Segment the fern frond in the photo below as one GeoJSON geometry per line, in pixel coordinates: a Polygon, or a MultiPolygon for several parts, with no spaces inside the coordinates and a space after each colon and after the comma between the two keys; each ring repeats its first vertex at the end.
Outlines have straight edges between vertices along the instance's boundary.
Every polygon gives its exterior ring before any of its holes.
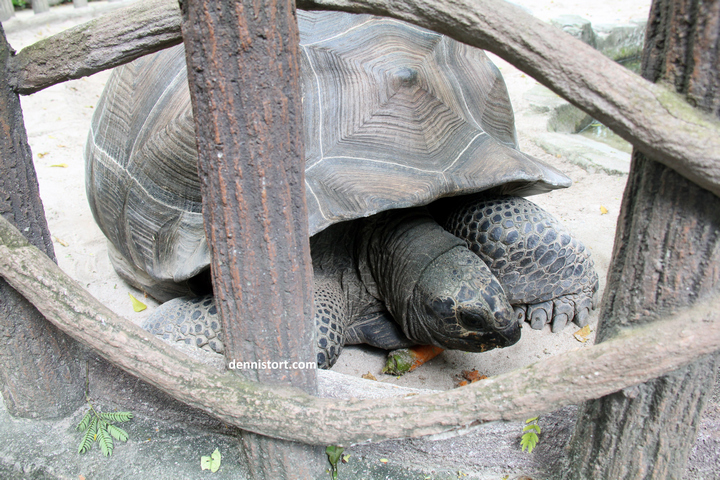
{"type": "Polygon", "coordinates": [[[528,450],[530,454],[537,444],[539,440],[537,435],[534,431],[530,431],[522,435],[521,442],[522,451],[528,450]]]}
{"type": "Polygon", "coordinates": [[[539,434],[541,433],[541,429],[539,425],[535,424],[530,424],[532,425],[528,425],[523,428],[523,432],[526,432],[530,430],[534,430],[535,432],[539,434]]]}
{"type": "Polygon", "coordinates": [[[88,427],[84,434],[78,449],[78,453],[82,454],[90,450],[95,440],[97,429],[97,418],[93,415],[91,419],[88,427]]]}
{"type": "Polygon", "coordinates": [[[88,428],[93,417],[92,414],[92,410],[88,410],[76,428],[77,431],[84,431],[88,428]]]}
{"type": "Polygon", "coordinates": [[[134,415],[130,412],[112,412],[110,413],[101,413],[100,415],[102,419],[108,422],[124,422],[130,420],[134,415]]]}
{"type": "Polygon", "coordinates": [[[97,440],[100,446],[102,452],[104,456],[111,456],[113,449],[113,441],[111,436],[107,429],[108,425],[105,421],[101,420],[98,425],[98,431],[97,440]]]}
{"type": "Polygon", "coordinates": [[[122,441],[127,441],[129,437],[126,431],[116,426],[111,424],[107,424],[107,429],[111,436],[116,439],[122,441]]]}

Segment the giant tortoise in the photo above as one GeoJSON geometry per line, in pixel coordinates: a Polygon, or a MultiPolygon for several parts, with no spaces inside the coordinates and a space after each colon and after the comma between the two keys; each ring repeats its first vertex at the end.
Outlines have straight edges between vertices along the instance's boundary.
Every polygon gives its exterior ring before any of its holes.
{"type": "MultiPolygon", "coordinates": [[[[523,318],[539,329],[549,322],[555,332],[571,320],[583,326],[593,305],[598,282],[588,251],[547,213],[522,197],[568,186],[572,182],[559,171],[519,151],[512,109],[503,78],[484,52],[427,30],[391,19],[334,12],[298,12],[306,158],[306,192],[315,284],[316,349],[319,367],[332,366],[344,344],[365,343],[388,349],[423,343],[475,352],[516,343],[523,318]]],[[[162,301],[181,296],[157,309],[145,327],[156,334],[222,352],[216,311],[208,279],[210,257],[204,233],[194,131],[183,47],[175,47],[114,70],[95,112],[86,149],[86,192],[96,221],[108,239],[112,261],[120,276],[162,301]]]]}

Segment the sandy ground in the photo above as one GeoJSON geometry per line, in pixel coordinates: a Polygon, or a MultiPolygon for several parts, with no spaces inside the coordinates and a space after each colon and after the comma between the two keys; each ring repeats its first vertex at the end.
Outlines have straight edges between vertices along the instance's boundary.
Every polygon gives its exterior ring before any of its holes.
{"type": "MultiPolygon", "coordinates": [[[[101,301],[119,314],[137,323],[151,313],[157,304],[138,291],[127,286],[114,272],[108,260],[104,238],[94,222],[85,197],[83,149],[93,111],[109,73],[103,72],[90,77],[54,86],[36,94],[22,98],[24,116],[40,184],[41,194],[60,266],[101,301]],[[148,304],[148,309],[139,313],[133,311],[129,293],[148,304]]],[[[528,132],[542,127],[542,120],[533,116],[523,98],[525,92],[536,85],[535,81],[502,60],[494,58],[506,79],[517,116],[521,148],[566,172],[575,182],[571,188],[532,198],[539,204],[561,219],[592,252],[603,287],[611,255],[616,221],[626,177],[588,172],[560,157],[549,155],[532,143],[528,132]],[[601,205],[609,212],[601,213],[601,205]]],[[[585,348],[592,342],[580,343],[572,335],[578,328],[573,324],[560,333],[551,335],[548,325],[543,331],[533,331],[525,325],[522,340],[513,347],[480,354],[447,351],[421,369],[399,379],[379,374],[385,355],[380,351],[356,347],[346,348],[334,370],[358,376],[369,371],[382,381],[417,387],[443,389],[452,388],[454,378],[461,370],[474,368],[486,375],[495,375],[570,349],[585,348]]],[[[647,17],[650,0],[588,2],[587,1],[514,1],[542,19],[570,13],[578,14],[598,23],[622,23],[647,17]]],[[[23,12],[17,18],[4,23],[11,45],[17,50],[86,19],[80,18],[33,26],[32,12],[23,12]]],[[[597,322],[597,310],[590,321],[593,331],[597,322]]],[[[72,5],[55,8],[72,9],[72,5]]]]}

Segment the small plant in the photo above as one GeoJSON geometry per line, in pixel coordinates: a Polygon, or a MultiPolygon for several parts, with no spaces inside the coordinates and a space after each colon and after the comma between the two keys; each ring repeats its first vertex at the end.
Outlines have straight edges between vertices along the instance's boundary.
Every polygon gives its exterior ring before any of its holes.
{"type": "Polygon", "coordinates": [[[525,421],[526,425],[523,429],[523,434],[521,439],[521,443],[522,451],[528,450],[530,454],[537,444],[539,440],[538,434],[542,433],[541,432],[541,428],[537,423],[539,417],[534,417],[525,421]]]}
{"type": "Polygon", "coordinates": [[[82,454],[90,450],[96,440],[99,444],[103,455],[107,456],[111,455],[114,447],[113,442],[113,438],[122,441],[127,441],[129,437],[126,431],[113,424],[129,421],[133,416],[131,412],[99,413],[93,406],[90,401],[89,392],[89,361],[86,361],[85,396],[89,409],[83,417],[77,427],[78,431],[85,432],[78,449],[78,453],[82,454]]]}
{"type": "Polygon", "coordinates": [[[12,3],[14,7],[21,8],[26,8],[27,6],[27,2],[24,0],[12,0],[12,3]]]}
{"type": "Polygon", "coordinates": [[[113,424],[128,421],[134,416],[129,412],[98,413],[97,411],[88,400],[89,410],[83,417],[77,428],[78,431],[85,432],[78,449],[79,454],[87,452],[92,448],[92,444],[97,441],[104,456],[111,456],[113,449],[113,438],[122,441],[127,441],[129,437],[126,431],[113,424]]]}
{"type": "Polygon", "coordinates": [[[333,480],[337,480],[338,476],[338,463],[342,457],[344,449],[343,447],[335,446],[327,446],[326,448],[326,452],[329,461],[331,465],[331,474],[333,480]]]}
{"type": "Polygon", "coordinates": [[[201,470],[209,470],[213,473],[217,472],[220,467],[221,461],[221,455],[218,448],[209,456],[201,456],[201,470]]]}

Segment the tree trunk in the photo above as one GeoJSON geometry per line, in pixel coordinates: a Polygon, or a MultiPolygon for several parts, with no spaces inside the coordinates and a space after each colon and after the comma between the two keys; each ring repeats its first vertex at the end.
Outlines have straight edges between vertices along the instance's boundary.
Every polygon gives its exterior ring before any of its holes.
{"type": "MultiPolygon", "coordinates": [[[[626,327],[638,324],[641,317],[672,311],[720,291],[720,198],[690,182],[675,172],[635,151],[619,218],[612,263],[604,296],[597,341],[612,339],[626,327]]],[[[660,378],[584,404],[573,436],[566,478],[629,479],[681,478],[706,402],[711,396],[718,365],[718,355],[714,354],[660,378]]],[[[716,116],[720,116],[720,76],[718,59],[720,42],[720,1],[686,0],[656,0],[652,3],[643,58],[643,74],[648,80],[670,83],[695,106],[716,116]]]]}
{"type": "MultiPolygon", "coordinates": [[[[226,361],[288,362],[278,369],[241,370],[248,379],[273,384],[289,384],[313,394],[317,391],[315,369],[291,369],[292,362],[314,362],[312,302],[312,278],[305,197],[302,115],[299,74],[298,30],[294,2],[290,0],[219,0],[210,2],[188,0],[183,3],[183,31],[196,129],[206,234],[212,251],[213,286],[223,324],[226,361]]],[[[246,432],[242,438],[245,455],[254,479],[315,478],[322,472],[324,461],[323,451],[317,447],[270,439],[246,432]]]]}
{"type": "Polygon", "coordinates": [[[14,7],[11,0],[0,0],[0,22],[3,22],[11,18],[15,15],[14,11],[14,7]]]}
{"type": "MultiPolygon", "coordinates": [[[[0,278],[0,386],[5,403],[10,413],[15,416],[41,418],[54,418],[63,416],[75,410],[83,400],[82,370],[77,362],[78,345],[52,325],[22,296],[0,278]]],[[[55,255],[39,194],[37,181],[25,130],[19,98],[8,85],[6,66],[11,50],[0,25],[0,132],[0,214],[16,226],[30,242],[55,260],[55,255]]]]}

